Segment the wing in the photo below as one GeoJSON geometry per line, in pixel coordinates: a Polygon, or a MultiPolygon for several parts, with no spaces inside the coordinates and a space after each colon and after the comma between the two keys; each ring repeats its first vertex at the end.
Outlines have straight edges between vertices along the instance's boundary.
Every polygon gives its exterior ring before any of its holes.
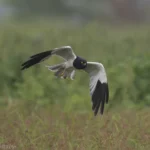
{"type": "Polygon", "coordinates": [[[62,46],[64,47],[57,48],[56,47],[52,53],[53,54],[54,54],[61,57],[66,60],[75,59],[76,57],[76,56],[73,51],[71,47],[69,46],[62,46]]]}
{"type": "Polygon", "coordinates": [[[107,103],[108,103],[109,95],[109,90],[107,80],[107,78],[104,66],[100,63],[92,62],[88,62],[87,64],[87,68],[86,66],[85,71],[89,74],[90,78],[90,94],[92,98],[92,102],[93,104],[92,108],[94,112],[95,116],[96,116],[100,108],[100,113],[103,114],[104,110],[104,104],[107,103]]]}
{"type": "Polygon", "coordinates": [[[62,46],[64,47],[56,48],[52,50],[47,51],[36,54],[30,57],[30,59],[23,63],[22,66],[21,70],[27,69],[28,68],[43,61],[53,55],[57,55],[61,57],[67,61],[68,60],[77,58],[76,57],[76,56],[73,51],[71,47],[69,46],[62,46]]]}

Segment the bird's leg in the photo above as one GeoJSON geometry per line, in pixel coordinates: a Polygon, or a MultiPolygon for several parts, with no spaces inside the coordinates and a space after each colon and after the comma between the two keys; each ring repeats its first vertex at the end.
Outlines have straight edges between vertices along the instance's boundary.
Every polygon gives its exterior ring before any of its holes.
{"type": "Polygon", "coordinates": [[[60,70],[59,68],[57,72],[55,72],[55,76],[60,77],[63,70],[63,68],[60,68],[60,70]]]}
{"type": "Polygon", "coordinates": [[[67,69],[64,69],[61,73],[61,78],[65,79],[69,76],[68,75],[67,69]]]}
{"type": "Polygon", "coordinates": [[[72,79],[73,77],[71,76],[75,76],[71,73],[73,73],[72,70],[65,69],[63,66],[62,68],[60,68],[56,73],[55,71],[55,76],[65,79],[68,77],[72,79]]]}
{"type": "Polygon", "coordinates": [[[65,71],[63,75],[63,78],[66,79],[67,77],[67,71],[65,71]]]}
{"type": "Polygon", "coordinates": [[[55,74],[55,76],[64,78],[68,77],[66,75],[66,70],[64,68],[60,68],[55,74]]]}
{"type": "Polygon", "coordinates": [[[65,69],[61,72],[60,76],[64,76],[65,72],[65,69]]]}

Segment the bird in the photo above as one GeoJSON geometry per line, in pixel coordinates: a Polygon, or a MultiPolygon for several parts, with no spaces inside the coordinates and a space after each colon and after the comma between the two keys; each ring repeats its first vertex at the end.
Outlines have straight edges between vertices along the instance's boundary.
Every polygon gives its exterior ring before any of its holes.
{"type": "Polygon", "coordinates": [[[75,73],[78,70],[84,70],[84,72],[88,73],[89,77],[89,90],[91,98],[92,108],[93,112],[95,116],[100,112],[101,115],[103,115],[105,102],[107,105],[109,98],[109,89],[106,72],[104,67],[102,63],[96,62],[90,62],[85,59],[81,57],[76,55],[73,50],[71,46],[61,46],[61,47],[50,49],[52,50],[47,50],[43,52],[33,55],[26,61],[21,65],[21,70],[24,70],[32,66],[40,63],[54,55],[63,58],[64,62],[54,65],[51,66],[47,65],[46,66],[50,71],[54,72],[54,75],[59,78],[63,78],[64,79],[69,78],[74,81],[75,73]]]}

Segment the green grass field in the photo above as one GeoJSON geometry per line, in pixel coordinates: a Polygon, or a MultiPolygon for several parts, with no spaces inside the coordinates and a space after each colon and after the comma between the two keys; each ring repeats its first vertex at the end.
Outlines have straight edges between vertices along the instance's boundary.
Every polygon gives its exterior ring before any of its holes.
{"type": "Polygon", "coordinates": [[[150,150],[150,144],[150,81],[149,77],[150,71],[150,28],[147,26],[126,26],[122,27],[116,26],[101,25],[97,23],[91,23],[81,27],[66,26],[58,22],[54,24],[47,22],[44,24],[40,22],[30,23],[14,23],[0,25],[0,107],[0,149],[35,150],[150,150]],[[77,72],[74,81],[68,80],[56,79],[51,71],[50,73],[43,65],[48,64],[55,64],[62,61],[55,57],[46,61],[42,64],[31,68],[22,72],[20,71],[21,65],[31,55],[42,51],[61,46],[68,45],[72,46],[75,52],[79,55],[86,58],[90,61],[98,61],[104,64],[108,77],[110,95],[109,104],[105,105],[104,116],[99,115],[94,117],[91,107],[91,100],[89,92],[89,79],[87,74],[82,72],[77,72]]]}

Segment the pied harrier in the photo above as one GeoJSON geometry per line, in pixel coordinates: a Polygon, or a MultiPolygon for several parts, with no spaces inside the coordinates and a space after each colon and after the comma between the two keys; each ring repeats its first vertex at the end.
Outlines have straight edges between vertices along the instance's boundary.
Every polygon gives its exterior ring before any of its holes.
{"type": "Polygon", "coordinates": [[[103,114],[104,110],[104,104],[107,103],[108,103],[109,95],[109,90],[108,86],[106,73],[103,64],[96,62],[89,62],[86,60],[80,57],[75,55],[72,48],[69,46],[63,46],[58,48],[57,48],[36,54],[30,57],[30,59],[23,63],[21,69],[23,70],[28,68],[36,64],[40,63],[46,59],[54,55],[60,56],[61,57],[65,60],[63,63],[51,66],[46,66],[49,70],[54,72],[55,76],[60,77],[66,79],[67,77],[73,80],[75,75],[75,71],[78,70],[83,70],[89,74],[90,80],[90,93],[92,101],[92,109],[94,112],[95,117],[100,109],[100,114],[103,114]]]}

